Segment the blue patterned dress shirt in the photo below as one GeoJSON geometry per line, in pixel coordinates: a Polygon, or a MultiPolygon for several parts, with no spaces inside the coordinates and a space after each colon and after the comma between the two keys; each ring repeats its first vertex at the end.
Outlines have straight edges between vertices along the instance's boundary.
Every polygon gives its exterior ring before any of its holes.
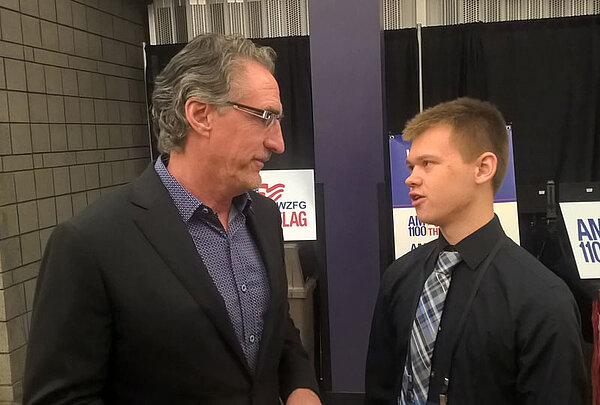
{"type": "Polygon", "coordinates": [[[164,158],[158,158],[155,164],[155,170],[169,193],[187,228],[199,254],[223,300],[233,327],[251,370],[255,370],[258,356],[265,314],[270,302],[270,287],[268,277],[259,251],[246,224],[246,214],[252,202],[250,195],[246,193],[234,198],[229,216],[227,232],[223,227],[214,211],[191,194],[170,174],[165,165],[164,158]]]}

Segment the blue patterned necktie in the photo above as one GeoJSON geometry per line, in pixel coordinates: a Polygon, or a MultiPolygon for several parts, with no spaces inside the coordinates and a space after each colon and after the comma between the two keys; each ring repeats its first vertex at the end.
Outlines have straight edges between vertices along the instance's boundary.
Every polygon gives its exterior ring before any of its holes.
{"type": "Polygon", "coordinates": [[[405,365],[401,394],[397,401],[399,405],[411,404],[419,405],[426,404],[428,395],[431,366],[431,360],[447,293],[451,279],[451,269],[462,260],[457,251],[441,251],[433,271],[426,281],[417,307],[411,333],[409,348],[410,352],[405,365]]]}

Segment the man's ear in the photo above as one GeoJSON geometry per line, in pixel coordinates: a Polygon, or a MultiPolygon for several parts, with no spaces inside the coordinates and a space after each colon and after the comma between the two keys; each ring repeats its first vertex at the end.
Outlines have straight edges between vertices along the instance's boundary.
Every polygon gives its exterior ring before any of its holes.
{"type": "Polygon", "coordinates": [[[497,157],[494,153],[490,152],[484,152],[476,159],[477,165],[476,169],[475,182],[478,184],[483,184],[487,182],[491,183],[496,172],[498,162],[497,157]]]}
{"type": "Polygon", "coordinates": [[[209,114],[213,107],[212,106],[197,99],[198,98],[190,97],[185,104],[185,115],[186,119],[189,124],[191,129],[195,132],[202,135],[208,135],[211,128],[211,124],[209,114]]]}

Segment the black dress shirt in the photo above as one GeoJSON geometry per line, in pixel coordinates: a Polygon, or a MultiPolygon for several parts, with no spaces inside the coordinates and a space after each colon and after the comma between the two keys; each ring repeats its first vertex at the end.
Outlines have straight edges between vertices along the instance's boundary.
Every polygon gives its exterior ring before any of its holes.
{"type": "MultiPolygon", "coordinates": [[[[454,246],[464,260],[454,268],[434,349],[428,402],[439,403],[439,394],[445,374],[449,371],[448,403],[452,405],[487,404],[583,404],[586,397],[586,379],[579,316],[573,297],[564,283],[528,253],[505,235],[497,217],[454,246]],[[465,322],[464,330],[459,340],[457,327],[482,263],[500,238],[502,244],[482,280],[465,322]]],[[[398,259],[389,267],[383,276],[373,318],[366,372],[366,404],[395,404],[400,391],[409,337],[418,300],[425,281],[433,269],[438,253],[449,244],[441,235],[438,240],[420,247],[398,259]]]]}

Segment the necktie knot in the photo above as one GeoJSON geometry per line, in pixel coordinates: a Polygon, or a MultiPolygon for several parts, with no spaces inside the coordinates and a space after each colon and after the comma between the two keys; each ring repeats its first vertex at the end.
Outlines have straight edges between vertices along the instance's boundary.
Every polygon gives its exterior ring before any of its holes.
{"type": "Polygon", "coordinates": [[[455,251],[442,251],[439,255],[438,260],[435,266],[435,271],[445,273],[443,274],[448,274],[451,269],[462,260],[459,252],[455,251]]]}

